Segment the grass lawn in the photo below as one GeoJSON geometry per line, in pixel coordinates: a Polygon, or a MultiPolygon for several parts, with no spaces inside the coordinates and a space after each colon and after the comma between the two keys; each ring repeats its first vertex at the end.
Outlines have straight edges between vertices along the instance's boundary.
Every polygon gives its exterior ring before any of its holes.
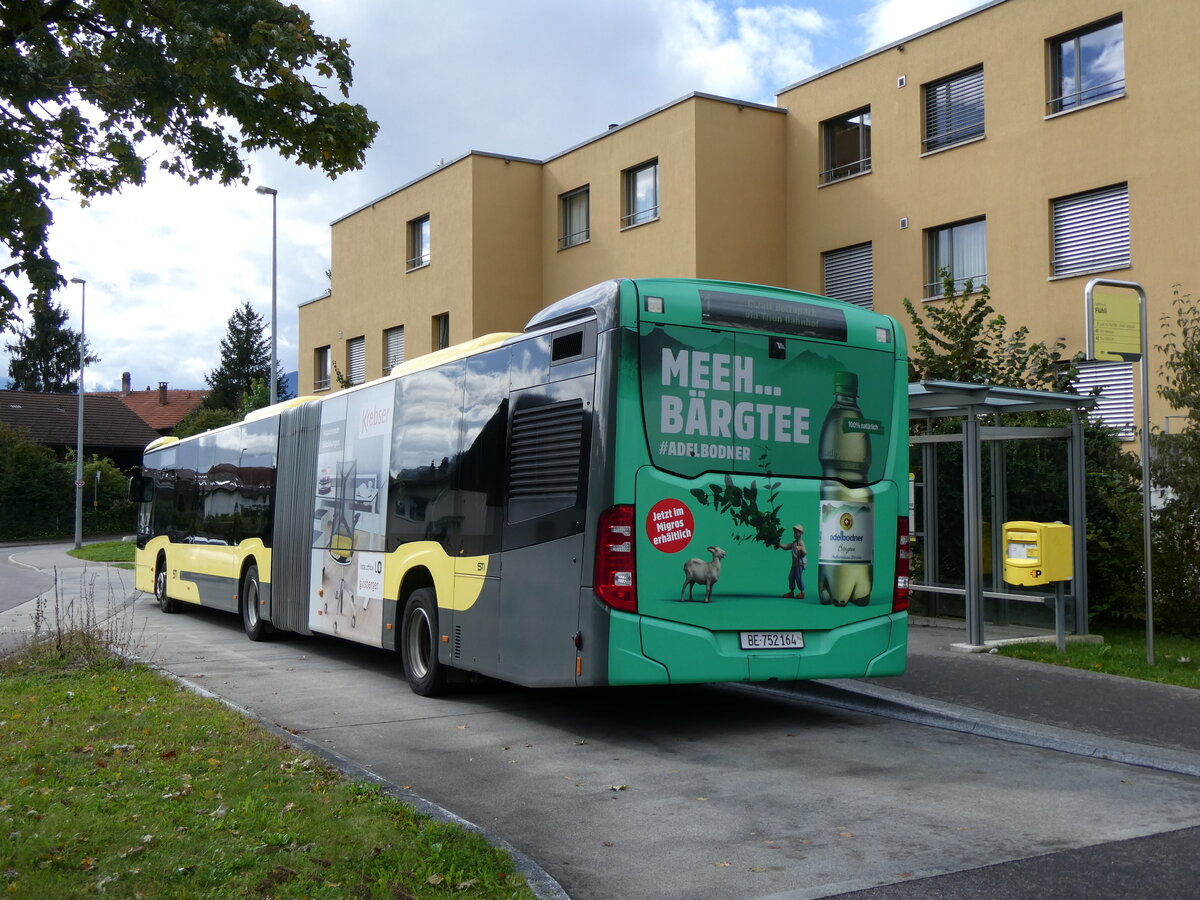
{"type": "Polygon", "coordinates": [[[1068,643],[1065,652],[1058,651],[1054,643],[1022,644],[1007,645],[998,649],[1000,653],[1007,656],[1067,666],[1152,681],[1200,689],[1200,640],[1156,633],[1154,638],[1156,665],[1152,667],[1146,663],[1145,629],[1143,625],[1123,623],[1094,623],[1090,630],[1104,637],[1104,644],[1068,643]]]}
{"type": "Polygon", "coordinates": [[[329,898],[533,897],[508,856],[474,833],[424,817],[372,786],[350,781],[318,759],[304,754],[213,700],[199,697],[149,669],[108,658],[99,650],[81,654],[54,641],[0,662],[0,835],[0,867],[8,896],[42,898],[80,897],[97,893],[124,898],[324,897],[329,898]]]}
{"type": "Polygon", "coordinates": [[[136,548],[134,542],[114,541],[108,541],[84,545],[79,550],[74,549],[68,550],[69,555],[88,561],[115,563],[118,568],[133,569],[134,554],[136,548]]]}

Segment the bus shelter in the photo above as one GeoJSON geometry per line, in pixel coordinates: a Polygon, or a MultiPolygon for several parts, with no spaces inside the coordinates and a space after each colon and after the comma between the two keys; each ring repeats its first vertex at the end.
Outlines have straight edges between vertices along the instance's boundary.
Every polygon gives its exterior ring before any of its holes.
{"type": "MultiPolygon", "coordinates": [[[[935,595],[951,595],[963,598],[968,645],[979,647],[985,643],[985,600],[1043,603],[1051,596],[1006,587],[1001,576],[1004,549],[1000,524],[1009,520],[1005,441],[1066,441],[1065,481],[1067,508],[1066,524],[1072,525],[1073,576],[1066,588],[1066,608],[1073,613],[1074,633],[1086,634],[1088,618],[1083,413],[1095,405],[1093,397],[1045,391],[943,381],[923,381],[909,384],[910,423],[927,422],[926,434],[910,436],[910,444],[920,450],[921,478],[912,485],[921,499],[921,520],[912,529],[922,552],[923,583],[913,583],[912,591],[935,595]],[[942,499],[938,487],[938,445],[960,444],[962,456],[963,585],[941,584],[941,543],[936,524],[942,499]],[[1004,424],[1004,416],[1045,410],[1070,411],[1070,424],[1062,428],[1004,424]],[[984,543],[984,446],[989,454],[990,535],[984,543]],[[935,419],[962,418],[960,432],[932,433],[935,419]],[[990,551],[991,579],[985,579],[984,552],[990,551]]],[[[1014,509],[1012,519],[1029,518],[1019,509],[1014,509]]]]}

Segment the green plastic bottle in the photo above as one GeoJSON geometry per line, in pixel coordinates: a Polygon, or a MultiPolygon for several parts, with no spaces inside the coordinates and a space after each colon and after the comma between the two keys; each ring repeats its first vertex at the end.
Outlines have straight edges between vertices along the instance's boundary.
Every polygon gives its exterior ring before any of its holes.
{"type": "Polygon", "coordinates": [[[852,425],[863,421],[857,398],[858,379],[855,373],[840,371],[834,374],[834,400],[820,433],[819,454],[824,476],[821,487],[818,584],[820,603],[840,606],[869,604],[872,590],[874,521],[873,494],[867,482],[871,459],[870,435],[852,425]]]}

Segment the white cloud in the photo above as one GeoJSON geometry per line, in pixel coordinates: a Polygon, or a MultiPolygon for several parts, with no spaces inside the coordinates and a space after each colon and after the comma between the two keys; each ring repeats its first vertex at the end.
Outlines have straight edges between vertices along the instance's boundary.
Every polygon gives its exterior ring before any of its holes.
{"type": "Polygon", "coordinates": [[[981,5],[985,0],[882,0],[858,17],[865,32],[861,50],[865,52],[897,41],[952,18],[981,5]]]}
{"type": "Polygon", "coordinates": [[[664,0],[658,5],[664,16],[665,53],[694,90],[771,103],[775,90],[818,71],[812,37],[828,31],[829,23],[816,9],[783,5],[759,6],[738,6],[728,11],[712,0],[664,0]]]}

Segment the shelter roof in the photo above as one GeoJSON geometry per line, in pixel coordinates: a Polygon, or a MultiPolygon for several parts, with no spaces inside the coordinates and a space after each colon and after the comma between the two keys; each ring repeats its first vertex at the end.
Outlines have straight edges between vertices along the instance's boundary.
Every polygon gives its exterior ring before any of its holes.
{"type": "Polygon", "coordinates": [[[1096,404],[1092,396],[991,385],[943,381],[922,381],[908,384],[910,417],[927,419],[974,414],[998,414],[1058,409],[1075,410],[1088,410],[1096,404]]]}

